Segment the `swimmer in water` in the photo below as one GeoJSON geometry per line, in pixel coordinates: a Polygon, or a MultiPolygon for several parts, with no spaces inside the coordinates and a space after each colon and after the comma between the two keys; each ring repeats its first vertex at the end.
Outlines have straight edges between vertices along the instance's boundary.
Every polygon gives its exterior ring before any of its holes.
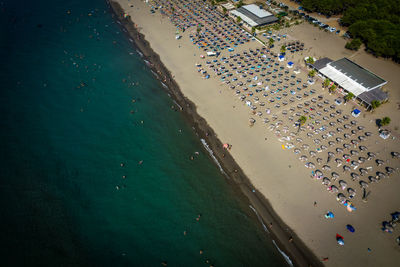
{"type": "Polygon", "coordinates": [[[140,160],[139,163],[140,166],[143,162],[143,160],[140,160]]]}

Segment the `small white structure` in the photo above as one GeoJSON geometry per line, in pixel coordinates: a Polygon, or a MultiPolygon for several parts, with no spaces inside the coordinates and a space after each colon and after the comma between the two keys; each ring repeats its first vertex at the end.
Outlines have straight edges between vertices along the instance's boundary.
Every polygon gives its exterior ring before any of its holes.
{"type": "Polygon", "coordinates": [[[280,56],[279,54],[278,60],[281,62],[285,60],[285,56],[281,54],[280,56]]]}
{"type": "Polygon", "coordinates": [[[295,64],[291,61],[287,63],[287,67],[290,68],[292,68],[294,65],[295,64]]]}
{"type": "Polygon", "coordinates": [[[216,53],[211,51],[208,51],[207,54],[209,56],[216,56],[216,53]]]}

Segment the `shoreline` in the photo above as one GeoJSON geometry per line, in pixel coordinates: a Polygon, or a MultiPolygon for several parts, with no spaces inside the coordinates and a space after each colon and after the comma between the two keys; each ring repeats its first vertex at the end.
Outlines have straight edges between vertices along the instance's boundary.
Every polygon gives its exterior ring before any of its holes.
{"type": "Polygon", "coordinates": [[[154,72],[155,76],[171,96],[177,106],[181,109],[185,118],[194,130],[199,139],[204,139],[213,153],[215,157],[228,177],[227,181],[238,191],[239,197],[246,197],[250,209],[255,209],[254,215],[255,219],[262,220],[262,225],[271,238],[273,245],[276,241],[276,246],[279,252],[283,251],[288,256],[295,266],[324,266],[321,262],[311,251],[283,221],[275,211],[269,201],[258,191],[253,192],[254,187],[248,178],[230,154],[223,149],[223,144],[218,138],[213,130],[204,119],[197,113],[195,104],[185,97],[181,91],[179,86],[171,76],[170,72],[161,61],[159,55],[155,53],[143,34],[137,31],[132,21],[122,17],[123,10],[117,2],[106,0],[109,5],[113,15],[130,38],[129,39],[142,54],[143,60],[148,61],[148,66],[154,72]],[[289,242],[289,237],[293,237],[293,242],[289,242]],[[273,224],[271,228],[264,226],[273,224]]]}

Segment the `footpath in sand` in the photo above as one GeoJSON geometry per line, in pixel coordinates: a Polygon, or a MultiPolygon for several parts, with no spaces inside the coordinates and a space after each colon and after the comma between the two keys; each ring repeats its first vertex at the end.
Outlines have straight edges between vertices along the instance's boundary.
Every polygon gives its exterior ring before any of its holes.
{"type": "MultiPolygon", "coordinates": [[[[141,1],[118,0],[118,2],[150,43],[153,50],[160,55],[161,60],[171,72],[185,96],[196,104],[198,113],[204,118],[215,131],[222,142],[232,144],[230,152],[257,190],[265,196],[282,219],[315,254],[320,259],[328,257],[330,260],[323,262],[327,266],[394,266],[398,261],[400,254],[399,246],[395,242],[396,237],[400,235],[400,227],[395,228],[393,235],[380,230],[382,221],[390,220],[390,213],[400,209],[400,195],[398,191],[400,183],[398,170],[389,178],[368,186],[371,193],[366,203],[361,200],[362,190],[357,186],[357,195],[353,202],[358,209],[350,214],[336,199],[335,195],[328,193],[325,186],[321,186],[321,180],[310,179],[310,171],[292,150],[283,149],[274,131],[270,131],[258,116],[254,126],[249,127],[249,118],[254,116],[249,109],[227,85],[214,76],[209,79],[204,79],[197,70],[195,63],[206,65],[206,60],[199,57],[204,52],[191,43],[189,35],[195,28],[186,31],[180,40],[175,39],[176,28],[171,23],[168,17],[161,15],[158,11],[151,15],[149,6],[141,1]],[[336,233],[344,236],[345,246],[339,246],[336,241],[336,233]],[[328,220],[323,216],[328,210],[336,214],[334,219],[328,220]],[[356,230],[354,234],[346,230],[346,224],[352,224],[356,230]]],[[[389,81],[388,87],[391,101],[375,113],[369,114],[363,111],[363,115],[356,119],[358,123],[375,135],[364,144],[368,149],[377,153],[378,157],[394,168],[398,168],[399,160],[390,158],[390,151],[400,151],[398,138],[384,140],[377,137],[377,128],[374,124],[375,119],[385,115],[392,117],[393,136],[398,137],[397,125],[398,109],[394,107],[399,95],[391,88],[396,88],[399,84],[396,74],[400,73],[397,65],[371,57],[362,53],[354,55],[349,54],[335,41],[329,42],[318,48],[325,40],[324,36],[318,37],[322,43],[313,43],[315,34],[328,34],[308,25],[299,25],[295,28],[289,28],[286,32],[291,38],[303,41],[311,54],[320,57],[327,56],[334,60],[344,56],[348,56],[372,71],[389,81]]],[[[321,81],[317,80],[313,87],[317,95],[321,94],[332,103],[338,95],[330,95],[321,87],[321,81]]],[[[261,48],[260,43],[254,41],[238,47],[234,53],[241,52],[250,48],[261,48]]],[[[356,104],[352,102],[340,107],[344,114],[350,115],[351,110],[356,104]]],[[[304,55],[298,54],[290,58],[298,65],[302,64],[301,59],[304,55]]],[[[284,124],[290,124],[278,111],[271,108],[282,119],[284,124]]],[[[306,80],[305,70],[298,76],[306,80]]],[[[228,51],[222,54],[228,56],[228,51]]],[[[351,186],[356,188],[357,183],[351,186]]]]}

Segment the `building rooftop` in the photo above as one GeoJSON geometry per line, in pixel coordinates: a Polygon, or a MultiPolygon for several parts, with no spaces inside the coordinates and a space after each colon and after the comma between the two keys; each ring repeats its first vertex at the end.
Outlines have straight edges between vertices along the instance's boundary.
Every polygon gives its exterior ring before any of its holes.
{"type": "Polygon", "coordinates": [[[252,27],[254,26],[263,25],[271,23],[278,21],[278,19],[269,12],[257,6],[257,5],[252,4],[250,5],[243,6],[235,10],[230,11],[230,13],[236,16],[240,16],[244,22],[248,24],[252,27]]]}
{"type": "Polygon", "coordinates": [[[325,58],[320,59],[314,62],[314,64],[311,64],[312,67],[319,71],[321,69],[325,67],[329,63],[333,61],[329,58],[325,57],[325,58]]]}
{"type": "Polygon", "coordinates": [[[379,87],[387,83],[387,82],[373,73],[362,67],[347,58],[343,58],[328,64],[333,67],[337,70],[364,87],[368,90],[375,89],[373,88],[379,87]]]}

